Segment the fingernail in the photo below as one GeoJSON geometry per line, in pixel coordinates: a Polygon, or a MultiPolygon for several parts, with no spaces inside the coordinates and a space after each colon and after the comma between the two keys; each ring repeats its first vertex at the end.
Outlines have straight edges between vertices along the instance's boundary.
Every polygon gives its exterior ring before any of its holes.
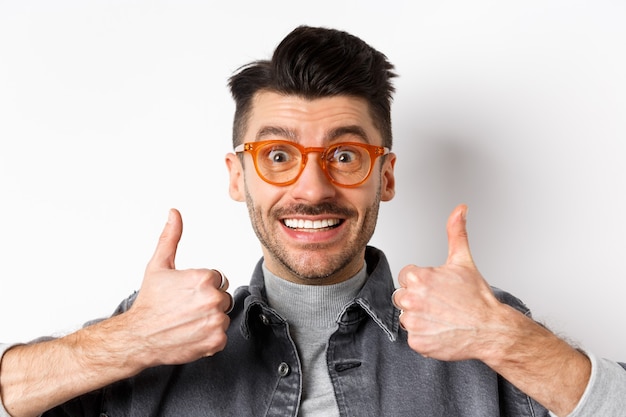
{"type": "Polygon", "coordinates": [[[172,223],[174,220],[174,214],[172,209],[170,209],[168,213],[168,216],[167,223],[172,223]]]}

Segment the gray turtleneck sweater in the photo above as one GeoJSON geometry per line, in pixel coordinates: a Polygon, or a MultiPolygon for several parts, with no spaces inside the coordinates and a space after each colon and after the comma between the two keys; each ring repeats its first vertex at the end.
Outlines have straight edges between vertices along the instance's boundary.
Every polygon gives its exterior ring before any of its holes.
{"type": "Polygon", "coordinates": [[[340,416],[326,361],[326,351],[329,338],[338,327],[337,322],[340,314],[346,305],[354,300],[367,279],[366,267],[349,280],[334,285],[309,285],[292,283],[274,275],[263,265],[265,284],[269,305],[279,313],[288,323],[290,332],[298,350],[302,366],[303,384],[303,392],[299,413],[300,417],[329,417],[340,416]]]}

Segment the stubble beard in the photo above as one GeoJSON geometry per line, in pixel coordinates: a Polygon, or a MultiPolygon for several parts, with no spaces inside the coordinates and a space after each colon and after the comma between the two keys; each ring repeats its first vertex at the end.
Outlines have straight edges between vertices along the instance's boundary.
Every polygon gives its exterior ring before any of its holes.
{"type": "Polygon", "coordinates": [[[315,206],[298,205],[294,207],[271,209],[266,220],[263,216],[260,208],[256,206],[246,186],[246,202],[253,229],[262,246],[266,248],[267,252],[287,270],[301,281],[305,282],[318,283],[342,271],[357,257],[362,257],[364,249],[373,235],[377,221],[380,201],[380,188],[377,192],[375,200],[365,211],[363,225],[353,225],[350,240],[344,244],[339,252],[331,254],[326,253],[320,254],[325,248],[323,244],[306,244],[301,246],[296,254],[280,243],[271,232],[271,226],[278,225],[280,217],[286,213],[307,215],[324,213],[345,215],[349,218],[354,218],[354,211],[331,203],[326,203],[315,206]],[[324,257],[320,262],[320,255],[324,257]]]}

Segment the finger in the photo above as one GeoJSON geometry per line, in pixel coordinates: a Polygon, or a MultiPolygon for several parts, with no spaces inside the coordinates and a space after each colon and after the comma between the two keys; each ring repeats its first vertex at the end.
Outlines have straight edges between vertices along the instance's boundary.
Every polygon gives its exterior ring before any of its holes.
{"type": "Polygon", "coordinates": [[[469,246],[468,236],[466,228],[466,219],[468,207],[462,203],[454,209],[449,218],[447,224],[448,246],[448,253],[447,264],[455,264],[462,265],[473,264],[473,262],[469,246]]]}
{"type": "Polygon", "coordinates": [[[231,294],[226,292],[225,294],[227,294],[229,298],[229,305],[225,311],[225,314],[230,314],[232,311],[234,307],[234,299],[231,294]]]}
{"type": "Polygon", "coordinates": [[[216,289],[228,297],[228,302],[227,307],[223,310],[227,315],[231,312],[234,307],[234,300],[231,294],[227,292],[229,286],[229,282],[225,275],[221,271],[216,269],[211,270],[219,276],[217,281],[219,283],[216,289]]]}
{"type": "Polygon", "coordinates": [[[170,209],[167,222],[159,238],[159,240],[153,256],[148,265],[148,269],[175,269],[175,258],[178,244],[182,235],[182,218],[180,212],[175,209],[170,209]]]}
{"type": "Polygon", "coordinates": [[[398,275],[398,283],[400,288],[408,288],[419,283],[420,281],[420,276],[425,269],[416,265],[410,264],[403,267],[400,271],[398,275]]]}
{"type": "Polygon", "coordinates": [[[218,290],[226,292],[229,287],[229,282],[225,275],[219,270],[217,269],[213,269],[213,271],[217,273],[219,275],[220,279],[219,283],[218,290]]]}
{"type": "Polygon", "coordinates": [[[391,296],[391,300],[394,307],[399,310],[403,310],[402,309],[396,299],[397,296],[400,291],[404,290],[404,288],[396,288],[393,292],[391,296]]]}

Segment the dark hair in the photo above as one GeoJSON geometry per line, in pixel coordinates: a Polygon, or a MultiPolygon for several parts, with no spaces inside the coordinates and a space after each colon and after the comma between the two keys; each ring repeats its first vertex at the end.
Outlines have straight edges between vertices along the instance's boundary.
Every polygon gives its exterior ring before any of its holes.
{"type": "Polygon", "coordinates": [[[380,132],[383,139],[383,145],[391,148],[392,143],[391,120],[391,104],[394,88],[390,80],[397,75],[393,71],[394,67],[383,54],[373,48],[359,38],[348,33],[334,29],[299,26],[285,37],[275,50],[271,60],[258,60],[242,67],[229,79],[229,86],[236,105],[233,127],[233,146],[239,145],[243,139],[251,109],[253,96],[260,91],[272,91],[282,94],[295,95],[310,99],[342,95],[358,97],[367,100],[374,125],[380,132]]]}

